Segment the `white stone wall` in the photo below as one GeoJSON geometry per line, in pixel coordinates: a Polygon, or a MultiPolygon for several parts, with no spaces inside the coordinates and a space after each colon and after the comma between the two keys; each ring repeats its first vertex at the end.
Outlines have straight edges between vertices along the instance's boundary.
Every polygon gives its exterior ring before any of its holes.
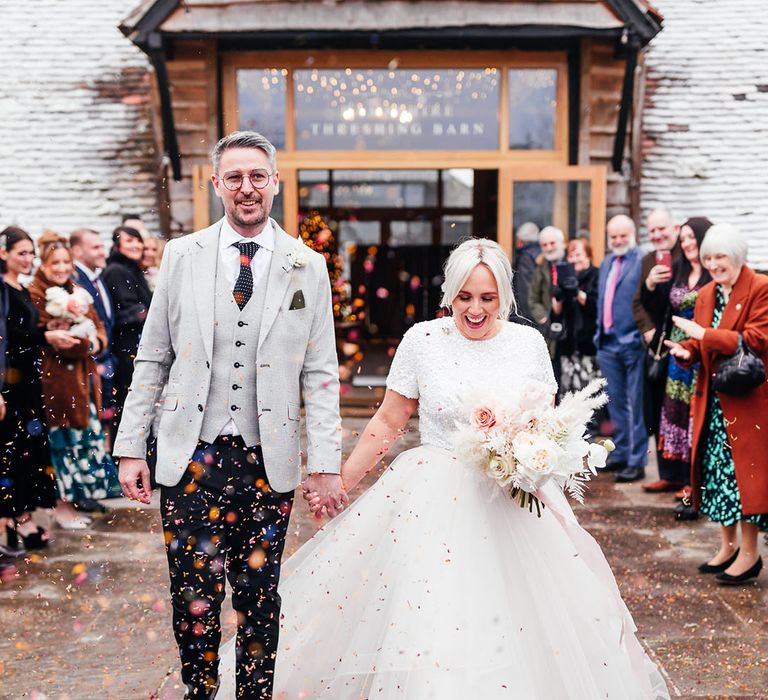
{"type": "Polygon", "coordinates": [[[148,60],[116,27],[138,0],[0,0],[0,67],[0,228],[10,224],[20,225],[36,237],[46,228],[67,235],[76,227],[91,227],[107,238],[120,222],[122,213],[142,213],[151,231],[157,231],[156,155],[151,124],[148,60]]]}
{"type": "Polygon", "coordinates": [[[702,214],[716,222],[727,221],[736,225],[749,237],[751,265],[768,271],[768,3],[764,0],[659,0],[655,3],[664,16],[664,29],[651,43],[647,57],[647,97],[644,118],[645,141],[641,203],[644,211],[660,205],[671,207],[679,219],[702,214]]]}

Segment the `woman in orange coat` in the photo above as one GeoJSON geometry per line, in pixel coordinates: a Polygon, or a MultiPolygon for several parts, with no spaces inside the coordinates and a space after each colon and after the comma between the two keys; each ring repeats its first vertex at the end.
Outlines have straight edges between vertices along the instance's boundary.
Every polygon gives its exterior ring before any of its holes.
{"type": "Polygon", "coordinates": [[[721,545],[714,557],[698,568],[703,573],[715,573],[720,584],[738,584],[757,577],[762,567],[757,545],[759,529],[768,529],[768,383],[764,383],[745,395],[737,396],[714,391],[711,380],[720,362],[737,351],[739,336],[768,365],[768,277],[757,274],[746,265],[747,245],[737,230],[729,224],[717,224],[708,229],[700,250],[702,265],[711,273],[712,281],[703,287],[696,302],[693,321],[674,316],[673,322],[690,337],[680,344],[669,343],[672,355],[686,365],[701,361],[693,401],[692,485],[695,507],[721,526],[721,545]]]}

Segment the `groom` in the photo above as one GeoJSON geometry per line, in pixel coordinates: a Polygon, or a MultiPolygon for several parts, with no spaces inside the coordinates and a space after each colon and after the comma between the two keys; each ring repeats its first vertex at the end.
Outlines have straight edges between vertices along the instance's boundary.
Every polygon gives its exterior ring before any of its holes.
{"type": "Polygon", "coordinates": [[[225,208],[225,217],[211,227],[168,243],[135,362],[134,375],[113,453],[120,458],[120,481],[126,496],[149,504],[152,487],[144,449],[157,404],[162,409],[158,435],[156,480],[161,486],[161,511],[170,572],[174,630],[189,698],[214,698],[217,686],[220,611],[227,576],[232,589],[232,604],[238,614],[237,653],[237,697],[252,700],[271,698],[281,603],[277,591],[281,558],[295,488],[300,482],[300,382],[304,393],[308,444],[305,492],[317,492],[331,517],[348,502],[340,480],[341,435],[338,402],[338,373],[329,279],[324,258],[284,232],[268,215],[279,186],[275,148],[262,135],[252,132],[235,132],[221,139],[214,149],[212,183],[225,208]]]}

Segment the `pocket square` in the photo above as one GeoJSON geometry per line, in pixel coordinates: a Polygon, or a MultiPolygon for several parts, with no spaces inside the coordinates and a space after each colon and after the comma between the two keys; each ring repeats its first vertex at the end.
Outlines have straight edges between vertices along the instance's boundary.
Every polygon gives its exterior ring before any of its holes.
{"type": "Polygon", "coordinates": [[[289,310],[297,310],[305,308],[305,301],[304,296],[302,290],[297,290],[294,294],[290,305],[289,310]]]}

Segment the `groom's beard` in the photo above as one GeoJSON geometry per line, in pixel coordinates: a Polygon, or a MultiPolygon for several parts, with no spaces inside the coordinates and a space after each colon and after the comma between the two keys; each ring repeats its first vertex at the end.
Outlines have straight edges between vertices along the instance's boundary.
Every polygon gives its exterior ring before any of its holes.
{"type": "MultiPolygon", "coordinates": [[[[251,212],[243,212],[236,201],[230,213],[233,221],[239,226],[247,227],[254,226],[258,226],[264,223],[270,215],[264,205],[264,200],[260,198],[256,203],[256,205],[251,212]]],[[[248,199],[254,199],[252,196],[248,199]]]]}

